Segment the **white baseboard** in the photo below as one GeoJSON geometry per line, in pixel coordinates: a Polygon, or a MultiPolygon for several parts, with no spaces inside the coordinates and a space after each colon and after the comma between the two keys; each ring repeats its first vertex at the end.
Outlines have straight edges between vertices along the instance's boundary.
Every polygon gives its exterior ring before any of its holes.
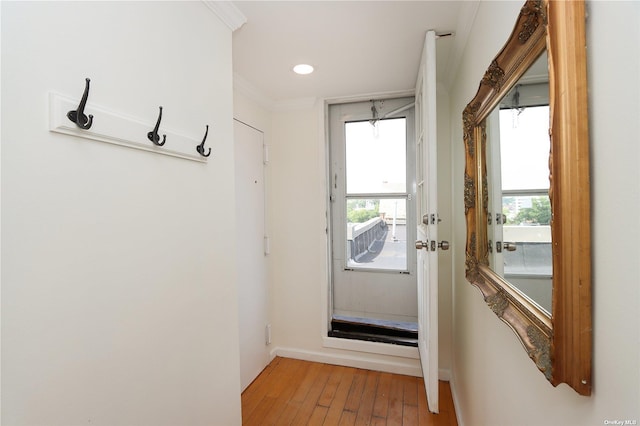
{"type": "Polygon", "coordinates": [[[452,397],[457,423],[460,426],[464,426],[464,420],[460,408],[460,404],[458,398],[456,388],[457,390],[456,381],[455,383],[455,377],[451,376],[449,381],[452,397]]]}
{"type": "Polygon", "coordinates": [[[439,380],[449,382],[451,381],[451,373],[449,369],[439,369],[438,373],[439,379],[439,380]]]}
{"type": "Polygon", "coordinates": [[[387,355],[397,357],[415,359],[419,359],[419,353],[417,347],[398,345],[386,343],[365,341],[361,340],[337,338],[333,337],[323,337],[323,347],[350,351],[353,352],[360,352],[381,355],[387,355]]]}
{"type": "Polygon", "coordinates": [[[396,361],[379,360],[369,357],[361,355],[356,352],[349,354],[339,354],[335,353],[311,351],[294,348],[288,348],[276,347],[271,352],[272,358],[276,356],[298,359],[309,361],[364,369],[422,377],[422,372],[419,360],[408,358],[400,358],[396,361]]]}
{"type": "MultiPolygon", "coordinates": [[[[396,362],[370,359],[366,356],[358,355],[356,351],[349,355],[305,350],[294,348],[288,348],[276,347],[270,351],[270,361],[272,361],[276,356],[330,364],[378,371],[422,377],[422,369],[419,361],[414,358],[399,358],[396,362]]],[[[451,380],[451,371],[448,369],[439,369],[438,375],[440,380],[450,382],[451,380]]]]}

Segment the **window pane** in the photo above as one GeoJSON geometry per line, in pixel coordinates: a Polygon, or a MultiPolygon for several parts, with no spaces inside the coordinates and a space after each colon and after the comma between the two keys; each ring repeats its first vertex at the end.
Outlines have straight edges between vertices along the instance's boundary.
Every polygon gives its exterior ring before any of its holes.
{"type": "Polygon", "coordinates": [[[347,267],[352,268],[380,269],[405,271],[407,267],[406,209],[406,199],[347,199],[347,228],[346,239],[347,267]]]}
{"type": "Polygon", "coordinates": [[[551,209],[549,195],[503,195],[502,202],[502,211],[506,218],[506,224],[523,226],[530,225],[549,225],[551,218],[551,209]]]}
{"type": "Polygon", "coordinates": [[[533,275],[552,276],[552,252],[551,243],[529,242],[515,242],[516,248],[514,251],[504,251],[504,272],[505,276],[516,275],[533,275]]]}
{"type": "Polygon", "coordinates": [[[503,213],[506,217],[506,222],[503,227],[503,238],[506,243],[512,243],[516,246],[514,251],[504,250],[504,275],[516,274],[535,275],[552,275],[552,252],[550,223],[551,211],[548,195],[509,195],[503,197],[503,213]]]}
{"type": "Polygon", "coordinates": [[[550,147],[549,126],[549,107],[544,105],[539,107],[528,107],[520,110],[516,109],[506,109],[500,111],[500,141],[502,186],[502,190],[549,189],[549,157],[550,147]]]}
{"type": "Polygon", "coordinates": [[[347,194],[370,193],[406,193],[406,118],[380,120],[373,126],[368,121],[352,122],[345,123],[346,156],[346,180],[347,194]]]}

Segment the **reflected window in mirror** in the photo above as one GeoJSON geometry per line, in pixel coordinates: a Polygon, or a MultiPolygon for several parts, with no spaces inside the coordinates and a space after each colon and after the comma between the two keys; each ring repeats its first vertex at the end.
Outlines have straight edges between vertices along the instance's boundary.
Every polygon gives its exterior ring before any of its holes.
{"type": "MultiPolygon", "coordinates": [[[[467,224],[465,275],[468,281],[479,289],[488,307],[511,328],[536,366],[554,386],[565,383],[582,395],[591,395],[591,252],[590,219],[589,148],[585,35],[585,5],[583,1],[526,0],[510,37],[486,70],[476,94],[463,111],[462,119],[465,150],[464,193],[465,216],[467,224]],[[507,244],[506,252],[502,243],[517,242],[517,236],[507,234],[509,225],[544,228],[546,221],[544,215],[546,187],[546,183],[522,182],[518,177],[513,184],[505,175],[504,191],[502,174],[508,175],[500,163],[509,161],[500,153],[500,141],[509,137],[500,135],[500,123],[522,126],[526,114],[548,104],[549,125],[542,127],[551,138],[546,174],[542,168],[539,176],[548,175],[551,216],[552,271],[546,268],[552,278],[551,313],[546,302],[515,284],[516,275],[544,275],[544,254],[518,260],[507,258],[525,246],[507,244]],[[547,57],[542,66],[548,70],[548,102],[528,102],[527,98],[539,81],[530,81],[527,75],[545,53],[547,57]],[[511,110],[501,119],[500,109],[511,110]]],[[[526,169],[535,154],[528,153],[520,136],[514,141],[525,155],[516,168],[516,176],[534,174],[526,169]]],[[[526,243],[548,244],[547,240],[534,242],[530,236],[526,243]]]]}
{"type": "Polygon", "coordinates": [[[552,255],[550,187],[549,170],[550,141],[549,132],[549,89],[546,51],[540,57],[505,96],[487,119],[487,128],[489,191],[490,202],[488,206],[489,258],[491,268],[517,290],[530,299],[550,315],[552,298],[552,255]]]}

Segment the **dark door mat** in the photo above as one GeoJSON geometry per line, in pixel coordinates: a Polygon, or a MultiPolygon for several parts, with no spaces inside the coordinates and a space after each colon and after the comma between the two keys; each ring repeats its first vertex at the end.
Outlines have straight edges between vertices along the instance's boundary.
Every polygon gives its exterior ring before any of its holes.
{"type": "Polygon", "coordinates": [[[332,319],[332,326],[328,336],[342,338],[389,343],[408,346],[417,346],[417,323],[392,321],[376,319],[341,316],[335,315],[332,319]]]}

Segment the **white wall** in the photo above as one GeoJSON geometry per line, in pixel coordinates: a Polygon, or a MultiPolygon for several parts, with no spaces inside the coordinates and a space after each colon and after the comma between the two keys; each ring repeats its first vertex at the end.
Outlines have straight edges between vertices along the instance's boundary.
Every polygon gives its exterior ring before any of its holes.
{"type": "MultiPolygon", "coordinates": [[[[448,91],[442,84],[438,82],[437,91],[437,133],[438,143],[437,147],[438,159],[437,165],[438,169],[438,213],[441,220],[438,227],[438,240],[452,242],[454,218],[452,209],[454,194],[451,190],[451,180],[452,148],[449,142],[451,125],[449,112],[450,99],[448,91]]],[[[439,359],[440,379],[446,380],[450,379],[452,347],[452,264],[453,258],[451,249],[445,251],[439,249],[438,270],[438,293],[439,359]]]]}
{"type": "Polygon", "coordinates": [[[268,212],[271,234],[271,277],[276,298],[274,302],[274,338],[279,346],[307,348],[317,348],[321,336],[320,329],[322,319],[321,289],[327,280],[326,259],[326,249],[324,187],[324,154],[320,146],[319,125],[315,108],[289,112],[275,112],[273,116],[273,127],[269,187],[270,203],[268,212]]]}
{"type": "Polygon", "coordinates": [[[640,178],[637,165],[639,160],[638,123],[640,91],[638,83],[640,34],[636,25],[640,20],[640,5],[636,2],[596,2],[588,2],[587,34],[592,185],[593,315],[594,338],[593,367],[593,393],[591,397],[580,396],[566,385],[552,387],[529,359],[514,335],[486,306],[479,292],[466,281],[464,275],[464,247],[465,231],[463,197],[464,154],[461,122],[462,110],[473,97],[484,72],[511,33],[521,2],[481,2],[458,75],[454,83],[451,98],[455,232],[453,385],[461,424],[472,425],[506,424],[529,425],[602,425],[607,420],[640,420],[640,316],[638,312],[640,271],[638,242],[640,230],[637,213],[640,208],[638,189],[640,178]]]}
{"type": "Polygon", "coordinates": [[[269,146],[271,131],[272,113],[270,109],[271,105],[266,101],[257,101],[260,95],[254,93],[252,88],[247,88],[247,84],[239,75],[234,75],[233,89],[233,114],[234,118],[253,127],[262,131],[265,135],[265,143],[269,146]]]}
{"type": "Polygon", "coordinates": [[[2,3],[2,423],[9,425],[112,425],[241,424],[235,264],[235,231],[233,182],[231,32],[200,2],[82,2],[2,3]],[[93,80],[89,102],[154,123],[159,105],[164,106],[163,126],[200,139],[206,123],[211,126],[207,143],[213,150],[208,165],[48,132],[48,90],[80,98],[86,76],[93,80]]]}

